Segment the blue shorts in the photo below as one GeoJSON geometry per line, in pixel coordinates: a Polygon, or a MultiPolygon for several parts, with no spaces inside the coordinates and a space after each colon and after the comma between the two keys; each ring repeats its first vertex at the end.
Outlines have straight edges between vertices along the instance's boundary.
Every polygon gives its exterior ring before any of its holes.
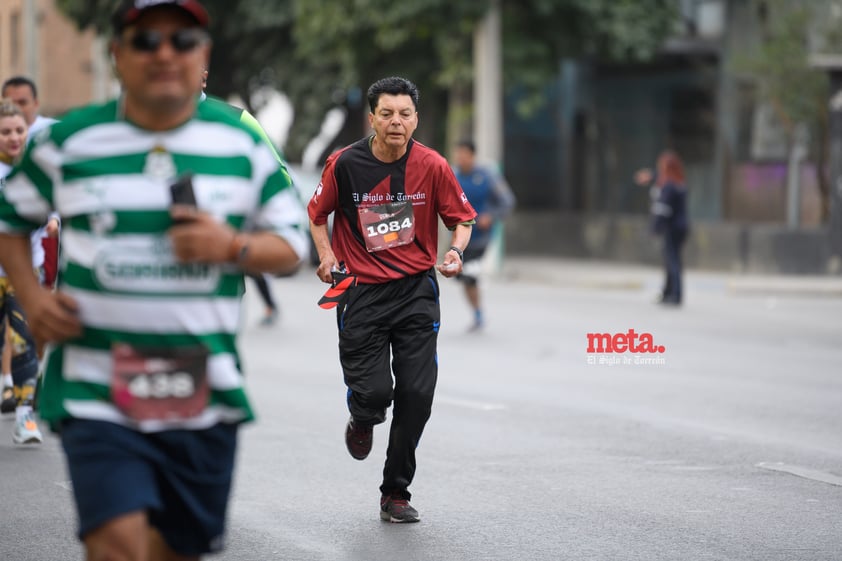
{"type": "Polygon", "coordinates": [[[219,551],[223,545],[226,511],[232,482],[237,436],[237,425],[219,425],[200,431],[177,430],[152,433],[140,433],[113,423],[72,418],[61,425],[61,439],[66,456],[78,513],[80,539],[113,518],[136,511],[146,511],[151,525],[160,531],[167,544],[178,554],[192,556],[219,551]]]}

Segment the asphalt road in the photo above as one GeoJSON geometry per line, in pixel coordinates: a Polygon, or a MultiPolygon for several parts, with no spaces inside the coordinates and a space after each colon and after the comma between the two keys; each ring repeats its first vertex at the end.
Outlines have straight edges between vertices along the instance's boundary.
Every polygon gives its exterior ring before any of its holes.
{"type": "MultiPolygon", "coordinates": [[[[586,286],[550,282],[546,276],[530,276],[526,260],[518,280],[497,279],[484,285],[489,326],[480,334],[466,334],[470,314],[455,281],[442,280],[443,319],[439,347],[440,372],[436,403],[419,450],[413,504],[423,516],[419,524],[401,526],[378,520],[379,485],[387,433],[386,425],[375,428],[375,450],[364,463],[351,459],[344,448],[345,394],[338,365],[334,315],[314,304],[324,289],[309,268],[296,277],[274,281],[283,316],[274,328],[259,328],[256,290],[249,291],[242,344],[250,391],[260,421],[244,429],[229,523],[229,548],[213,560],[381,561],[390,560],[770,560],[842,560],[842,301],[842,297],[770,296],[724,290],[722,282],[689,275],[687,304],[681,309],[663,309],[652,303],[660,273],[643,274],[643,283],[586,286]],[[591,355],[587,354],[587,333],[627,334],[649,334],[664,353],[591,355]],[[641,357],[653,364],[634,364],[641,357]]],[[[0,438],[0,490],[2,497],[0,559],[12,561],[81,560],[69,487],[58,442],[52,435],[42,447],[21,449],[0,438]]],[[[9,416],[0,419],[0,433],[12,430],[9,416]]]]}

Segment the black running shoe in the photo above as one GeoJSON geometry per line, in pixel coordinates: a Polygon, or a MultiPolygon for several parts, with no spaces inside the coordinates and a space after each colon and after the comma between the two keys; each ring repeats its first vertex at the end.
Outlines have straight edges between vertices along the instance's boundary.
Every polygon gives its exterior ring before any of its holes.
{"type": "Polygon", "coordinates": [[[17,402],[14,396],[14,391],[12,387],[7,386],[2,389],[2,402],[0,402],[0,413],[9,413],[15,411],[17,402]]]}
{"type": "Polygon", "coordinates": [[[414,523],[420,520],[418,511],[410,505],[408,500],[397,494],[382,495],[381,500],[380,516],[382,520],[394,523],[414,523]]]}
{"type": "Polygon", "coordinates": [[[346,427],[345,439],[347,448],[351,456],[358,460],[364,460],[369,454],[372,448],[373,436],[373,429],[372,425],[365,425],[360,423],[356,423],[352,417],[346,427]]]}

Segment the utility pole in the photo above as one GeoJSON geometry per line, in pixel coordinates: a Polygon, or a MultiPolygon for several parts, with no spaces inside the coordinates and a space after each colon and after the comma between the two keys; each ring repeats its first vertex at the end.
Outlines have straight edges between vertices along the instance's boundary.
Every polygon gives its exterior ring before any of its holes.
{"type": "Polygon", "coordinates": [[[473,128],[478,160],[501,165],[503,160],[503,111],[501,13],[500,0],[491,0],[489,10],[480,23],[474,35],[474,123],[473,128]]]}
{"type": "Polygon", "coordinates": [[[25,59],[25,74],[37,83],[39,82],[39,50],[37,26],[38,14],[38,0],[24,0],[22,14],[24,55],[25,59]]]}
{"type": "Polygon", "coordinates": [[[788,162],[787,185],[786,223],[789,229],[799,229],[801,220],[801,184],[800,177],[802,164],[808,153],[808,145],[809,133],[804,123],[797,123],[789,152],[788,162]]]}
{"type": "MultiPolygon", "coordinates": [[[[488,11],[480,23],[474,35],[473,55],[474,65],[474,104],[473,121],[474,139],[478,161],[496,166],[498,171],[502,173],[503,165],[503,109],[501,0],[490,0],[488,11]]],[[[500,273],[501,268],[504,234],[502,224],[498,224],[494,232],[494,250],[487,253],[486,263],[492,272],[500,273]]]]}

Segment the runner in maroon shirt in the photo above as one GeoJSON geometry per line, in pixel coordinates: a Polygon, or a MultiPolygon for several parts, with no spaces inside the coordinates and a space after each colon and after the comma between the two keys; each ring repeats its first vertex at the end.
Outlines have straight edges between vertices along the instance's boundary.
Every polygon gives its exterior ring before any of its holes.
{"type": "Polygon", "coordinates": [[[431,410],[437,375],[436,347],[440,318],[439,293],[436,270],[446,277],[454,277],[462,270],[462,253],[469,240],[475,214],[446,160],[437,152],[411,139],[418,122],[418,89],[405,78],[391,77],[377,81],[368,89],[369,121],[375,133],[329,156],[320,183],[308,206],[313,238],[320,260],[317,277],[330,284],[350,273],[357,281],[342,296],[337,307],[340,359],[348,392],[348,406],[352,416],[346,428],[346,445],[353,458],[364,460],[372,449],[372,426],[385,421],[387,407],[393,402],[392,422],[381,490],[381,519],[394,522],[418,522],[418,513],[408,502],[411,496],[408,490],[416,469],[415,451],[431,410]],[[451,231],[450,247],[437,267],[438,217],[451,231]],[[334,213],[332,241],[328,233],[327,218],[334,213]]]}

